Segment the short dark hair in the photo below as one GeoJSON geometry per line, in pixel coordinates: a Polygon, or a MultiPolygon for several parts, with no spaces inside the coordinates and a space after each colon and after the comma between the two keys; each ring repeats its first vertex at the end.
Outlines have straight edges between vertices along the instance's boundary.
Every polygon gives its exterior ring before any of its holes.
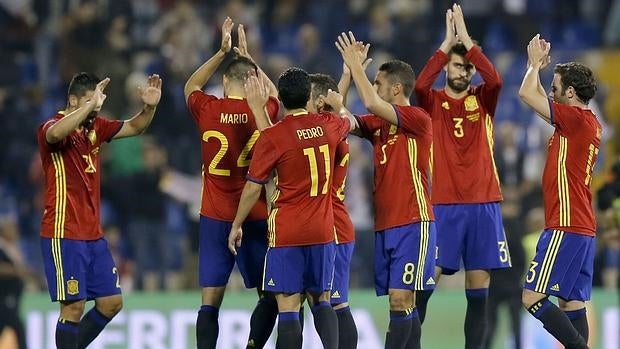
{"type": "Polygon", "coordinates": [[[285,108],[288,109],[304,108],[309,100],[311,87],[309,74],[303,69],[295,67],[291,67],[284,71],[280,76],[278,82],[278,90],[279,96],[285,108]]]}
{"type": "MultiPolygon", "coordinates": [[[[329,89],[338,92],[338,87],[336,81],[330,76],[326,74],[317,73],[309,75],[312,88],[312,94],[315,98],[321,95],[326,96],[329,89]]],[[[333,111],[333,107],[325,103],[325,111],[333,111]]]]}
{"type": "Polygon", "coordinates": [[[400,83],[403,87],[404,96],[409,97],[411,95],[415,81],[415,74],[413,68],[407,63],[400,60],[392,60],[382,64],[379,68],[379,71],[384,72],[386,76],[391,83],[400,83]]]}
{"type": "Polygon", "coordinates": [[[247,58],[242,56],[238,56],[231,61],[226,68],[224,72],[224,76],[231,80],[241,82],[246,80],[250,71],[257,72],[258,69],[256,64],[251,60],[247,58]]]}
{"type": "Polygon", "coordinates": [[[468,51],[464,44],[461,42],[457,42],[457,43],[453,45],[450,49],[448,53],[448,56],[452,56],[450,55],[454,54],[461,56],[464,58],[468,51]]]}
{"type": "Polygon", "coordinates": [[[556,64],[553,72],[560,75],[562,86],[562,94],[564,94],[567,88],[571,86],[574,88],[579,100],[586,104],[593,98],[597,90],[596,82],[592,72],[589,68],[579,63],[573,62],[564,63],[556,64]]]}
{"type": "Polygon", "coordinates": [[[100,80],[95,74],[85,72],[81,72],[74,75],[71,80],[69,86],[68,91],[68,95],[73,95],[79,98],[83,97],[88,91],[95,91],[96,87],[100,80]]]}

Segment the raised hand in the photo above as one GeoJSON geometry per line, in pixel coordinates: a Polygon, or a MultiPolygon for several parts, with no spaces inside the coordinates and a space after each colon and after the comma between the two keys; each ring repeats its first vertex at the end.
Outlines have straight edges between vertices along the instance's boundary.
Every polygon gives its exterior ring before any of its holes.
{"type": "Polygon", "coordinates": [[[252,57],[251,57],[247,48],[247,41],[245,32],[243,24],[239,24],[237,33],[238,37],[238,46],[233,48],[234,52],[238,54],[238,55],[249,59],[253,61],[252,57]]]}
{"type": "Polygon", "coordinates": [[[222,39],[221,46],[220,50],[225,53],[229,52],[232,46],[232,38],[231,34],[234,24],[231,18],[227,16],[222,25],[222,39]]]}
{"type": "Polygon", "coordinates": [[[159,103],[161,96],[162,79],[157,74],[153,74],[148,77],[147,84],[145,87],[138,87],[140,94],[142,102],[146,105],[151,107],[155,107],[159,103]]]}
{"type": "Polygon", "coordinates": [[[334,90],[329,89],[327,95],[327,96],[320,95],[319,97],[323,100],[325,104],[330,105],[337,113],[343,106],[343,96],[337,92],[333,91],[334,90]]]}
{"type": "Polygon", "coordinates": [[[454,4],[452,8],[452,15],[455,29],[458,40],[462,41],[465,46],[469,49],[470,45],[474,45],[469,35],[465,24],[464,17],[461,6],[456,4],[454,4]]]}
{"type": "MultiPolygon", "coordinates": [[[[369,65],[372,61],[374,59],[370,58],[367,58],[368,52],[369,52],[370,44],[366,44],[366,45],[361,41],[357,41],[355,45],[358,49],[358,53],[362,62],[362,67],[365,71],[369,65]]],[[[348,66],[343,61],[343,73],[346,74],[350,74],[350,71],[348,66]]]]}
{"type": "Polygon", "coordinates": [[[458,41],[456,34],[454,19],[454,14],[452,9],[447,9],[445,16],[445,22],[446,30],[445,37],[439,48],[443,52],[447,54],[451,49],[458,41]]]}
{"type": "Polygon", "coordinates": [[[363,60],[360,56],[359,51],[356,40],[353,33],[349,30],[348,35],[343,32],[340,36],[339,35],[335,44],[337,48],[340,52],[343,58],[344,63],[350,68],[353,66],[359,66],[363,67],[363,60]]]}
{"type": "Polygon", "coordinates": [[[252,110],[258,110],[263,108],[266,104],[269,97],[269,89],[266,85],[262,76],[258,77],[251,73],[244,83],[244,88],[246,95],[247,101],[249,105],[252,110]]]}
{"type": "Polygon", "coordinates": [[[540,68],[547,65],[551,61],[547,56],[549,55],[551,44],[540,38],[540,34],[538,34],[532,38],[527,47],[528,58],[528,62],[533,65],[536,65],[540,68]]]}
{"type": "Polygon", "coordinates": [[[106,78],[102,80],[96,85],[96,86],[92,99],[95,102],[93,110],[99,111],[101,108],[107,96],[103,92],[110,81],[110,78],[106,78]]]}

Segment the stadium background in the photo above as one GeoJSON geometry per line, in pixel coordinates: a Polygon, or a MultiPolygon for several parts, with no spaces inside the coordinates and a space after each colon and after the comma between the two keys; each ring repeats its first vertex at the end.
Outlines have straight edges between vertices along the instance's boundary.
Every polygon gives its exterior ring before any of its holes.
{"type": "MultiPolygon", "coordinates": [[[[338,32],[351,29],[361,40],[370,42],[373,62],[368,72],[373,77],[379,64],[392,57],[411,63],[417,73],[444,37],[444,12],[453,1],[413,0],[374,1],[358,0],[183,1],[175,0],[0,0],[0,180],[0,235],[21,252],[26,290],[22,303],[32,349],[50,347],[44,319],[53,318],[56,307],[48,302],[42,270],[38,237],[42,206],[43,182],[35,135],[37,125],[65,106],[67,84],[74,72],[89,71],[111,78],[104,110],[105,117],[125,119],[140,109],[136,88],[147,74],[159,73],[164,79],[163,99],[146,136],[112,142],[102,152],[102,222],[122,273],[121,283],[127,297],[124,313],[106,333],[117,339],[94,345],[99,348],[185,348],[170,331],[162,337],[141,335],[154,324],[142,319],[167,319],[162,326],[172,327],[174,309],[191,321],[199,302],[196,279],[197,208],[200,188],[200,140],[183,99],[183,85],[188,76],[220,46],[220,25],[225,15],[246,26],[251,54],[274,80],[286,67],[294,65],[340,77],[341,59],[333,44],[338,32]]],[[[515,269],[496,278],[501,281],[493,292],[513,294],[529,259],[542,224],[540,182],[548,136],[553,132],[518,100],[517,91],[525,69],[525,44],[538,32],[552,43],[552,62],[578,60],[594,68],[600,88],[591,106],[605,125],[603,135],[606,146],[601,149],[592,190],[598,190],[607,180],[619,149],[620,97],[620,0],[465,0],[461,2],[469,31],[503,75],[504,85],[495,117],[495,152],[505,198],[503,213],[515,269]]],[[[347,202],[358,236],[352,267],[351,288],[358,290],[350,300],[359,320],[366,317],[382,343],[387,315],[386,300],[372,297],[372,166],[369,146],[351,136],[351,163],[348,177],[347,202]]],[[[600,234],[596,265],[594,306],[599,325],[596,348],[619,348],[618,280],[620,246],[613,210],[598,211],[600,234]]],[[[439,296],[431,300],[429,320],[425,327],[424,342],[429,349],[462,347],[462,321],[465,303],[462,291],[462,275],[443,279],[439,296]]],[[[242,290],[238,275],[231,280],[225,315],[248,320],[254,293],[242,290]]],[[[524,335],[531,348],[554,348],[534,323],[524,316],[524,335]]],[[[504,348],[509,341],[502,316],[500,332],[494,348],[504,348]]],[[[365,112],[354,91],[350,93],[349,108],[356,113],[365,112]]],[[[214,76],[206,89],[221,96],[221,75],[214,76]]],[[[360,334],[360,348],[374,348],[373,344],[361,344],[365,333],[371,333],[370,326],[360,334]]],[[[552,69],[545,70],[543,85],[550,85],[552,69]]],[[[232,322],[232,328],[239,332],[247,324],[232,322]]],[[[222,338],[237,338],[227,331],[222,338]]],[[[232,339],[222,340],[236,348],[232,339]]]]}

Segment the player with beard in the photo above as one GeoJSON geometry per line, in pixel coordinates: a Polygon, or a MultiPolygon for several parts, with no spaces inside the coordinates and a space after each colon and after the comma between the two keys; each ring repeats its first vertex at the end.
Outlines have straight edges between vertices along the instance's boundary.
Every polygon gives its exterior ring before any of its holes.
{"type": "Polygon", "coordinates": [[[122,299],[118,271],[110,252],[100,224],[100,145],[113,139],[140,135],[151,122],[160,99],[162,81],[157,74],[148,78],[147,87],[140,90],[144,107],[138,114],[126,121],[108,120],[98,115],[106,96],[103,92],[110,79],[101,80],[91,73],[78,73],[72,79],[69,86],[67,107],[38,128],[37,135],[46,184],[45,205],[41,228],[41,246],[49,291],[52,301],[60,303],[60,314],[56,327],[55,337],[57,349],[84,348],[93,341],[114,316],[122,309],[122,299]],[[87,300],[95,300],[95,306],[82,318],[87,300]]]}
{"type": "MultiPolygon", "coordinates": [[[[418,104],[430,113],[433,124],[433,156],[432,201],[436,217],[437,233],[437,258],[436,283],[442,273],[449,275],[459,271],[462,260],[466,273],[465,289],[468,306],[465,321],[466,348],[482,348],[487,325],[486,309],[490,279],[489,270],[510,267],[510,259],[505,237],[499,203],[502,199],[499,181],[493,155],[494,136],[493,131],[494,114],[503,80],[491,63],[469,36],[460,5],[455,5],[446,12],[446,35],[444,41],[419,74],[414,88],[418,104]],[[431,87],[443,68],[446,73],[446,84],[443,89],[435,90],[431,87]],[[471,80],[477,70],[485,82],[478,86],[471,86],[471,80]]],[[[424,320],[426,309],[432,290],[420,292],[416,300],[420,318],[424,320]]]]}

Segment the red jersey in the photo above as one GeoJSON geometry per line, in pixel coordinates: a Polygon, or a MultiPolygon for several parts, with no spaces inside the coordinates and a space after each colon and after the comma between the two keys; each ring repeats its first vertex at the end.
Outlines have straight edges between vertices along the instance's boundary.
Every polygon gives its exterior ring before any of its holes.
{"type": "Polygon", "coordinates": [[[332,198],[332,203],[334,218],[334,224],[336,232],[336,244],[348,243],[355,240],[355,230],[347,210],[345,203],[345,187],[347,175],[347,171],[349,166],[349,145],[347,139],[337,145],[333,173],[332,198]]]}
{"type": "Polygon", "coordinates": [[[461,99],[453,99],[446,94],[444,89],[433,91],[432,86],[437,77],[449,60],[448,56],[439,50],[433,55],[420,73],[415,85],[415,91],[418,105],[428,111],[433,121],[433,153],[432,204],[455,204],[497,202],[502,200],[499,181],[493,153],[494,140],[493,119],[502,83],[500,75],[478,47],[474,46],[465,56],[479,71],[485,83],[470,88],[467,96],[461,99]]]}
{"type": "MultiPolygon", "coordinates": [[[[187,103],[190,111],[198,127],[202,140],[201,147],[203,166],[203,181],[201,215],[219,220],[232,222],[235,217],[242,191],[246,181],[245,177],[252,157],[252,150],[259,135],[254,117],[245,99],[241,97],[229,96],[225,98],[219,98],[200,91],[195,91],[190,94],[187,103]]],[[[264,191],[259,200],[248,215],[247,221],[263,220],[267,218],[267,209],[264,191]]],[[[279,103],[277,99],[269,98],[267,105],[268,114],[274,123],[279,109],[279,103]]]]}
{"type": "Polygon", "coordinates": [[[416,222],[434,220],[429,192],[430,157],[432,142],[432,130],[431,119],[427,112],[420,108],[412,106],[402,106],[394,105],[399,125],[394,125],[373,115],[368,115],[357,117],[359,127],[363,137],[371,141],[374,149],[374,187],[375,231],[379,231],[416,222]]]}
{"type": "Polygon", "coordinates": [[[547,159],[544,170],[542,182],[543,188],[543,199],[545,211],[545,229],[557,229],[591,236],[595,235],[596,226],[592,203],[592,195],[590,189],[592,178],[592,172],[595,165],[600,144],[602,128],[595,115],[589,110],[551,102],[550,106],[552,123],[555,127],[555,131],[549,142],[547,159]]]}
{"type": "Polygon", "coordinates": [[[256,144],[255,154],[246,179],[261,184],[266,184],[273,169],[278,173],[275,182],[276,188],[272,197],[272,206],[268,221],[270,247],[315,245],[331,242],[335,239],[331,192],[333,177],[332,171],[337,146],[347,135],[350,125],[348,119],[328,113],[318,114],[308,114],[304,112],[300,114],[287,115],[282,121],[263,131],[256,144]]]}
{"type": "Polygon", "coordinates": [[[105,119],[97,116],[91,128],[74,131],[62,140],[53,144],[49,144],[46,139],[46,131],[65,115],[60,112],[51,119],[39,126],[37,133],[40,155],[45,178],[45,210],[43,214],[41,228],[41,236],[47,238],[60,238],[76,240],[95,240],[104,236],[100,224],[100,145],[110,140],[122,127],[123,121],[105,119]]]}

